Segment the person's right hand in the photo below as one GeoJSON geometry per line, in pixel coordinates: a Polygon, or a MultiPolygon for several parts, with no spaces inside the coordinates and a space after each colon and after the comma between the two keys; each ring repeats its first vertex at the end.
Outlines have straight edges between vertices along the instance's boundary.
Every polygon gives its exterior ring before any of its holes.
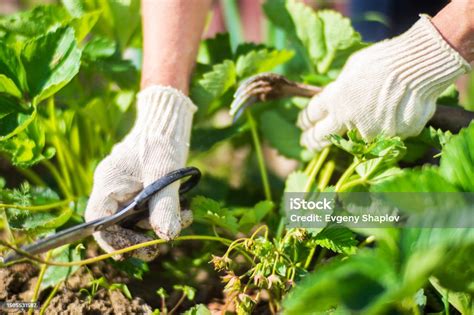
{"type": "Polygon", "coordinates": [[[467,72],[470,67],[463,57],[446,42],[428,18],[423,16],[410,30],[396,38],[378,43],[351,56],[338,78],[312,99],[309,104],[299,115],[298,126],[302,129],[301,144],[317,152],[331,143],[328,139],[329,134],[342,135],[349,130],[356,128],[365,140],[372,140],[378,135],[408,137],[418,135],[434,113],[438,96],[460,75],[467,72]]]}
{"type": "MultiPolygon", "coordinates": [[[[177,90],[169,87],[157,86],[151,86],[139,93],[137,104],[137,118],[134,126],[130,132],[97,167],[94,176],[94,186],[85,213],[86,222],[113,214],[121,207],[132,200],[139,191],[159,178],[172,171],[184,167],[187,159],[193,113],[197,110],[190,99],[177,90]]],[[[182,227],[190,224],[193,218],[190,211],[180,212],[179,195],[179,183],[175,182],[152,197],[149,202],[150,217],[146,222],[145,227],[153,230],[162,239],[169,240],[177,237],[182,227]]],[[[102,249],[109,253],[113,251],[151,240],[150,236],[117,226],[113,226],[105,230],[95,233],[94,237],[102,249]]],[[[133,251],[133,256],[146,261],[152,260],[158,253],[156,247],[150,246],[133,251]]],[[[117,255],[114,259],[121,259],[117,255]]]]}

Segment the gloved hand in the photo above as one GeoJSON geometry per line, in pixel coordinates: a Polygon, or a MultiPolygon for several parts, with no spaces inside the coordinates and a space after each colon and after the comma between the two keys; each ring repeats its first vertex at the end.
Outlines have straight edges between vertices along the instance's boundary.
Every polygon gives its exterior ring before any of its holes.
{"type": "Polygon", "coordinates": [[[317,152],[331,143],[326,137],[331,134],[342,135],[349,130],[356,128],[364,139],[371,140],[380,134],[405,138],[419,134],[425,125],[435,112],[437,97],[460,75],[467,72],[471,67],[442,37],[427,16],[422,15],[419,21],[405,33],[393,39],[381,42],[354,54],[348,61],[337,80],[328,85],[321,94],[315,96],[304,110],[300,113],[297,124],[302,129],[301,144],[317,152]]]}
{"type": "MultiPolygon", "coordinates": [[[[87,222],[114,213],[122,206],[129,201],[145,186],[171,171],[184,167],[187,159],[193,114],[197,109],[190,99],[177,90],[169,87],[151,86],[139,93],[137,97],[137,117],[133,128],[123,141],[115,145],[110,154],[97,166],[94,176],[94,186],[84,215],[87,222]]],[[[149,222],[146,226],[153,229],[160,238],[167,240],[175,238],[179,233],[182,227],[191,223],[192,219],[190,211],[180,213],[179,194],[178,196],[179,183],[175,182],[149,200],[149,222]]],[[[118,226],[114,226],[104,231],[95,233],[94,237],[102,249],[109,252],[136,244],[151,240],[148,236],[118,226]]],[[[133,256],[148,261],[154,259],[158,253],[156,247],[147,247],[133,251],[133,256]]],[[[123,257],[114,257],[118,259],[123,257]]]]}

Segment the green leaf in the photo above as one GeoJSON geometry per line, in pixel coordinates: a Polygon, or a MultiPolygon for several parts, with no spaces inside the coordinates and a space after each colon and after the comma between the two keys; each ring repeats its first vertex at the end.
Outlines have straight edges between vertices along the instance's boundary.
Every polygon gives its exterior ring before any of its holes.
{"type": "Polygon", "coordinates": [[[0,41],[0,74],[4,76],[13,82],[16,88],[9,92],[6,91],[4,92],[20,98],[17,94],[17,90],[24,91],[26,90],[26,78],[25,71],[21,63],[17,53],[14,49],[8,46],[4,43],[0,41]]]}
{"type": "Polygon", "coordinates": [[[451,192],[459,191],[442,176],[438,173],[437,169],[426,167],[422,169],[407,169],[395,176],[389,178],[372,187],[370,191],[379,192],[451,192]]]}
{"type": "Polygon", "coordinates": [[[339,135],[332,134],[329,138],[334,145],[347,152],[361,159],[366,150],[365,149],[367,145],[362,139],[358,137],[356,131],[352,130],[348,132],[348,139],[347,139],[339,135]]]}
{"type": "Polygon", "coordinates": [[[291,16],[287,8],[287,0],[266,0],[263,6],[263,9],[267,17],[276,28],[277,33],[275,33],[276,37],[275,39],[270,39],[270,41],[275,41],[275,43],[279,48],[286,47],[293,50],[296,55],[292,60],[285,65],[285,72],[292,73],[301,75],[303,73],[313,72],[314,67],[308,52],[304,45],[298,37],[295,25],[291,16]],[[282,40],[289,41],[286,43],[282,40]]]}
{"type": "Polygon", "coordinates": [[[467,110],[472,111],[474,110],[474,73],[472,70],[469,76],[467,91],[467,95],[466,100],[463,105],[467,110]]]}
{"type": "Polygon", "coordinates": [[[118,41],[120,49],[123,50],[129,45],[132,38],[140,26],[140,0],[98,0],[94,9],[102,9],[102,18],[98,25],[102,30],[105,33],[114,38],[118,41]]]}
{"type": "Polygon", "coordinates": [[[375,158],[377,159],[372,159],[362,163],[358,166],[356,168],[357,173],[363,178],[365,178],[369,184],[373,185],[398,175],[403,171],[397,167],[391,167],[388,165],[380,164],[380,158],[375,158]]]}
{"type": "Polygon", "coordinates": [[[248,129],[247,125],[232,124],[231,126],[223,128],[193,128],[192,133],[192,137],[191,149],[201,152],[206,152],[210,150],[221,141],[228,140],[235,136],[239,135],[248,129]]]}
{"type": "Polygon", "coordinates": [[[213,66],[211,70],[205,73],[198,80],[194,79],[191,88],[190,96],[193,101],[199,108],[198,114],[209,114],[219,107],[219,105],[223,105],[222,101],[224,98],[224,94],[230,90],[237,82],[237,78],[234,61],[226,60],[224,62],[213,66]]]}
{"type": "Polygon", "coordinates": [[[186,298],[191,301],[194,299],[196,291],[196,289],[192,287],[185,285],[174,285],[173,287],[175,290],[182,291],[186,298]]]}
{"type": "Polygon", "coordinates": [[[316,15],[321,19],[324,30],[324,38],[326,50],[326,54],[322,60],[318,62],[318,69],[320,73],[325,73],[329,70],[330,66],[336,57],[337,52],[340,51],[346,50],[360,42],[361,38],[360,34],[354,30],[349,19],[344,17],[338,12],[330,10],[319,10],[316,15]]]}
{"type": "Polygon", "coordinates": [[[29,124],[33,121],[37,114],[36,107],[28,111],[22,110],[24,109],[19,109],[19,105],[7,98],[0,96],[0,103],[1,107],[0,114],[0,141],[6,140],[18,134],[27,128],[29,124]]]}
{"type": "Polygon", "coordinates": [[[74,32],[72,28],[62,28],[29,41],[24,46],[21,57],[27,75],[29,91],[31,97],[35,97],[37,103],[52,95],[58,91],[63,87],[78,73],[80,65],[81,51],[78,47],[74,36],[74,32]]]}
{"type": "Polygon", "coordinates": [[[305,83],[317,86],[325,86],[334,80],[326,75],[320,74],[306,74],[308,75],[303,75],[302,78],[303,79],[305,83]]]}
{"type": "Polygon", "coordinates": [[[284,192],[303,192],[307,182],[309,178],[304,172],[300,171],[295,171],[290,174],[287,178],[286,182],[285,183],[285,187],[284,192]]]}
{"type": "Polygon", "coordinates": [[[236,60],[242,56],[247,54],[253,51],[255,51],[267,49],[274,50],[273,48],[270,48],[263,44],[259,44],[251,42],[245,42],[238,45],[233,55],[233,59],[236,60]]]}
{"type": "Polygon", "coordinates": [[[393,163],[399,160],[405,154],[406,148],[402,140],[398,137],[385,137],[381,135],[376,137],[375,139],[369,142],[364,141],[358,134],[356,130],[350,130],[347,134],[347,139],[344,138],[338,135],[331,135],[330,138],[331,142],[336,146],[353,155],[360,160],[367,160],[377,158],[382,158],[383,163],[393,163]]]}
{"type": "Polygon", "coordinates": [[[190,208],[193,210],[194,218],[195,222],[203,222],[209,224],[218,226],[228,230],[232,233],[237,233],[238,229],[238,221],[228,209],[221,207],[219,203],[211,199],[201,196],[197,196],[192,199],[190,208]]]}
{"type": "Polygon", "coordinates": [[[382,136],[379,136],[365,148],[364,154],[366,158],[379,157],[383,157],[385,162],[393,161],[397,161],[405,154],[406,148],[402,140],[398,137],[387,138],[382,136]]]}
{"type": "Polygon", "coordinates": [[[222,63],[224,60],[233,58],[232,50],[231,50],[229,34],[225,33],[223,34],[217,34],[214,38],[210,38],[205,40],[200,43],[197,60],[199,63],[212,65],[222,63]]]}
{"type": "Polygon", "coordinates": [[[271,146],[277,149],[279,153],[289,158],[301,160],[301,154],[304,149],[300,144],[300,140],[301,132],[299,128],[282,117],[281,115],[274,111],[265,111],[260,117],[260,122],[259,126],[264,136],[269,142],[271,146]]]}
{"type": "Polygon", "coordinates": [[[159,288],[156,292],[156,293],[160,298],[164,299],[168,297],[169,296],[165,289],[161,287],[162,288],[159,288]]]}
{"type": "Polygon", "coordinates": [[[406,169],[371,186],[370,191],[379,193],[386,192],[386,194],[380,194],[377,196],[383,196],[384,204],[398,208],[401,212],[410,215],[409,220],[409,224],[425,227],[425,230],[431,230],[432,228],[459,226],[459,221],[465,221],[466,211],[469,211],[464,196],[458,192],[457,188],[440,175],[437,169],[425,167],[425,168],[412,170],[406,169]],[[405,192],[412,192],[410,195],[405,192]]]}
{"type": "Polygon", "coordinates": [[[69,24],[74,28],[77,42],[81,42],[88,35],[99,19],[100,15],[101,15],[101,11],[97,10],[95,11],[87,12],[80,16],[73,19],[69,24]]]}
{"type": "Polygon", "coordinates": [[[58,28],[66,24],[71,18],[67,11],[62,6],[54,5],[44,5],[42,6],[37,6],[31,10],[10,15],[0,19],[0,29],[4,29],[8,32],[18,34],[27,37],[33,37],[58,28]]]}
{"type": "Polygon", "coordinates": [[[137,70],[133,64],[130,60],[121,59],[120,56],[114,56],[109,58],[100,59],[93,63],[88,66],[92,73],[102,72],[107,80],[113,81],[117,83],[121,88],[126,89],[135,89],[138,79],[138,75],[137,70]]]}
{"type": "Polygon", "coordinates": [[[239,78],[244,78],[258,73],[270,71],[277,66],[282,64],[286,62],[292,58],[294,54],[292,51],[284,50],[276,50],[263,49],[259,50],[253,50],[246,54],[238,57],[236,64],[236,71],[239,78]]]}
{"type": "Polygon", "coordinates": [[[287,315],[299,314],[303,314],[309,309],[313,312],[326,312],[337,305],[342,306],[356,313],[370,314],[367,312],[362,312],[362,310],[383,297],[388,288],[395,286],[396,279],[391,261],[388,260],[377,251],[371,251],[365,250],[342,261],[337,261],[321,267],[317,271],[306,276],[303,280],[283,301],[283,307],[287,315]]]}
{"type": "Polygon", "coordinates": [[[471,261],[474,261],[474,243],[468,246],[460,248],[459,250],[454,251],[447,261],[443,264],[440,267],[435,273],[436,276],[442,286],[451,290],[459,292],[467,292],[474,295],[474,266],[471,261]]]}
{"type": "Polygon", "coordinates": [[[459,134],[452,137],[444,147],[442,153],[440,164],[440,174],[453,184],[457,186],[464,191],[470,192],[474,191],[474,123],[472,123],[466,128],[461,130],[459,134]]]}
{"type": "Polygon", "coordinates": [[[246,209],[244,214],[239,221],[240,230],[247,232],[253,227],[258,224],[262,223],[262,220],[271,212],[274,207],[273,202],[269,201],[262,201],[258,203],[252,208],[246,209]]]}
{"type": "Polygon", "coordinates": [[[436,102],[438,104],[456,106],[459,104],[459,93],[455,84],[451,84],[438,98],[436,102]]]}
{"type": "MultiPolygon", "coordinates": [[[[57,228],[65,223],[70,217],[73,211],[68,207],[64,207],[60,209],[48,211],[36,211],[22,210],[14,208],[8,208],[6,211],[8,222],[11,228],[21,230],[30,233],[36,233],[39,231],[45,231],[57,228]]],[[[59,197],[55,192],[48,188],[38,187],[29,188],[29,186],[24,186],[20,191],[16,190],[10,191],[2,191],[0,197],[4,203],[13,203],[24,206],[39,205],[48,204],[59,201],[59,197]]]]}
{"type": "MultiPolygon", "coordinates": [[[[442,270],[449,265],[449,261],[463,248],[470,245],[474,244],[474,230],[467,228],[435,228],[431,229],[427,228],[421,228],[417,229],[403,229],[400,242],[401,246],[401,256],[404,260],[402,267],[402,278],[404,282],[401,291],[407,295],[415,293],[418,289],[426,284],[431,275],[436,274],[437,270],[442,270]]],[[[457,277],[463,276],[459,273],[457,277]]]]}
{"type": "Polygon", "coordinates": [[[231,87],[235,85],[236,81],[236,71],[234,63],[229,60],[227,60],[222,63],[212,66],[212,71],[205,73],[199,83],[213,98],[217,98],[221,96],[231,87]]]}
{"type": "Polygon", "coordinates": [[[70,0],[61,0],[61,3],[71,16],[75,17],[79,17],[83,15],[86,11],[85,3],[84,1],[70,0]]]}
{"type": "Polygon", "coordinates": [[[21,92],[15,84],[13,80],[2,74],[0,74],[0,94],[9,94],[17,98],[21,98],[21,92]]]}
{"type": "MultiPolygon", "coordinates": [[[[405,144],[408,150],[402,160],[405,162],[413,163],[422,158],[428,153],[430,148],[435,148],[441,150],[444,146],[450,139],[454,135],[449,131],[444,131],[440,129],[436,129],[431,126],[426,126],[423,130],[417,137],[413,137],[405,140],[405,144]]],[[[436,158],[439,155],[435,155],[436,158]]]]}
{"type": "Polygon", "coordinates": [[[96,36],[89,41],[88,41],[84,49],[83,53],[83,57],[89,60],[94,61],[103,58],[107,58],[113,56],[117,49],[115,42],[108,38],[99,36],[96,36]]]}
{"type": "MultiPolygon", "coordinates": [[[[79,269],[79,266],[64,267],[58,266],[49,266],[46,270],[43,280],[41,283],[41,290],[54,286],[58,283],[63,281],[77,270],[79,269]]],[[[80,249],[76,249],[70,245],[64,245],[64,246],[57,248],[53,250],[52,255],[50,261],[57,262],[72,262],[81,260],[81,254],[80,249]]]]}
{"type": "Polygon", "coordinates": [[[211,313],[207,307],[203,304],[197,304],[197,305],[189,309],[182,314],[184,315],[211,315],[211,313]]]}
{"type": "Polygon", "coordinates": [[[45,134],[44,129],[41,124],[33,122],[34,123],[29,124],[27,128],[16,136],[1,142],[0,143],[0,150],[7,152],[11,156],[12,164],[22,167],[29,167],[44,159],[49,159],[53,157],[55,153],[55,149],[51,147],[45,148],[45,134]]]}
{"type": "Polygon", "coordinates": [[[350,55],[356,51],[367,46],[361,42],[361,36],[355,31],[351,25],[350,20],[344,17],[338,12],[330,10],[320,10],[316,12],[310,7],[300,2],[293,0],[288,0],[286,6],[295,26],[297,35],[307,51],[313,64],[317,69],[320,74],[327,74],[334,79],[350,55]]]}
{"type": "MultiPolygon", "coordinates": [[[[454,307],[462,314],[468,314],[472,313],[473,309],[473,301],[472,294],[469,294],[458,292],[449,291],[448,300],[450,304],[454,307]]],[[[436,279],[430,279],[430,282],[441,295],[446,295],[447,290],[440,285],[436,279]]]]}
{"type": "Polygon", "coordinates": [[[326,48],[324,42],[323,22],[311,8],[301,2],[294,0],[287,0],[286,7],[293,21],[296,31],[298,37],[306,48],[311,59],[315,65],[326,55],[326,48]]]}
{"type": "Polygon", "coordinates": [[[149,268],[148,263],[137,258],[131,257],[130,257],[123,261],[120,261],[110,260],[110,263],[116,268],[124,272],[128,275],[134,278],[141,280],[143,280],[143,275],[149,271],[149,268]]]}
{"type": "Polygon", "coordinates": [[[440,129],[436,129],[431,126],[428,127],[423,129],[422,133],[418,136],[418,139],[427,144],[431,146],[436,148],[441,149],[447,144],[452,137],[454,135],[449,131],[444,131],[440,129]]]}
{"type": "Polygon", "coordinates": [[[289,34],[295,34],[295,26],[291,17],[286,7],[286,0],[267,0],[263,5],[263,9],[268,19],[276,26],[280,28],[289,34]]]}
{"type": "MultiPolygon", "coordinates": [[[[14,115],[18,114],[17,111],[18,111],[18,107],[16,102],[10,98],[0,95],[0,120],[2,123],[3,127],[4,128],[0,127],[0,135],[8,134],[9,132],[8,130],[12,128],[7,126],[7,128],[5,128],[4,124],[6,123],[4,122],[9,120],[9,116],[13,114],[14,115]],[[3,119],[6,117],[5,121],[3,119]]],[[[13,129],[15,128],[14,126],[13,129]]],[[[1,136],[0,139],[2,138],[1,136]]]]}
{"type": "Polygon", "coordinates": [[[312,240],[318,245],[337,253],[342,253],[347,255],[351,255],[356,253],[357,247],[356,248],[357,242],[353,233],[349,229],[345,228],[324,228],[321,232],[317,233],[317,234],[312,240]]]}

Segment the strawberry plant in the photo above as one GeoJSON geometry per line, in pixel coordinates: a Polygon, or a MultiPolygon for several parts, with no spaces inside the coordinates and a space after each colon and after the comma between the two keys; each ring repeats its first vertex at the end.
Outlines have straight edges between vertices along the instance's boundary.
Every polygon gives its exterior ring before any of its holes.
{"type": "MultiPolygon", "coordinates": [[[[465,124],[461,130],[447,126],[427,126],[419,136],[405,140],[381,135],[367,143],[353,129],[344,136],[331,136],[333,145],[318,153],[308,151],[299,144],[300,131],[295,124],[298,112],[307,105],[308,98],[292,97],[269,100],[253,106],[230,106],[240,84],[255,74],[273,71],[295,81],[322,87],[335,80],[350,55],[368,45],[352,27],[349,19],[332,10],[315,10],[297,0],[271,0],[262,5],[270,26],[266,44],[239,43],[233,34],[221,34],[201,42],[189,95],[199,109],[194,119],[189,164],[201,168],[203,177],[190,202],[195,222],[174,241],[154,240],[152,244],[167,244],[161,257],[151,264],[132,258],[117,262],[98,251],[91,238],[53,250],[39,258],[29,257],[40,270],[31,300],[41,302],[44,313],[55,295],[67,289],[62,284],[87,264],[91,269],[107,258],[107,265],[139,283],[158,274],[158,283],[146,283],[151,293],[145,302],[156,305],[155,313],[209,314],[214,302],[222,312],[302,314],[306,313],[371,314],[472,313],[474,232],[470,226],[452,228],[435,226],[436,218],[457,218],[458,212],[436,213],[449,201],[433,197],[433,223],[419,228],[355,228],[328,226],[310,229],[286,228],[285,193],[399,192],[452,193],[462,199],[474,190],[474,124],[465,124]],[[288,164],[291,171],[281,172],[288,164]]],[[[64,1],[57,5],[45,5],[0,18],[0,144],[1,160],[0,203],[3,253],[82,222],[96,165],[129,130],[134,120],[134,97],[138,90],[141,52],[139,1],[64,1]]],[[[100,286],[126,292],[127,299],[141,293],[131,285],[99,277],[81,290],[91,300],[100,286]]],[[[438,102],[459,108],[457,95],[451,87],[438,102]]]]}

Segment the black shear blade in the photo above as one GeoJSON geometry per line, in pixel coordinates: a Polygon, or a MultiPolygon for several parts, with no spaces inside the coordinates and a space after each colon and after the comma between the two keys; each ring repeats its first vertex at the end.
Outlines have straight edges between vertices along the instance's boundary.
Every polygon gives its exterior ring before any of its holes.
{"type": "MultiPolygon", "coordinates": [[[[95,232],[102,230],[115,224],[125,224],[130,220],[144,212],[146,209],[146,204],[153,195],[171,184],[185,177],[191,177],[181,185],[179,191],[181,195],[193,188],[199,181],[201,174],[197,168],[193,167],[187,167],[171,172],[157,180],[143,189],[132,201],[132,202],[112,215],[101,218],[75,226],[39,240],[36,242],[23,247],[22,250],[31,255],[39,254],[58,247],[75,242],[91,235],[95,232]]],[[[7,255],[2,262],[6,263],[21,259],[22,255],[14,252],[7,255]]]]}

